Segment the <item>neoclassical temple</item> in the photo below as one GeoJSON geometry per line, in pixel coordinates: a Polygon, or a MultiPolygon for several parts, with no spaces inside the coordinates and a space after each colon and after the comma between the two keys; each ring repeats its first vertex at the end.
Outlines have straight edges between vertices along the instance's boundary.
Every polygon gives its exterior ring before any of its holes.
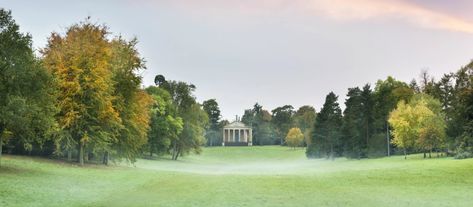
{"type": "Polygon", "coordinates": [[[243,123],[239,121],[235,121],[223,127],[223,139],[222,146],[252,146],[252,128],[247,126],[243,123]]]}

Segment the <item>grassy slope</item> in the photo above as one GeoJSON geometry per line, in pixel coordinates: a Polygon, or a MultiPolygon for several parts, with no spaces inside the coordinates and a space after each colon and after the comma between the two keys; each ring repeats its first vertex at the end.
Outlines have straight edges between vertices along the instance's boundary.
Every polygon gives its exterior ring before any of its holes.
{"type": "Polygon", "coordinates": [[[305,159],[303,150],[292,150],[281,147],[229,147],[227,148],[207,148],[201,156],[189,156],[180,161],[160,160],[139,160],[134,167],[121,166],[113,167],[92,166],[81,168],[70,164],[27,157],[5,156],[0,171],[0,206],[164,206],[392,206],[473,206],[473,159],[465,160],[455,160],[447,158],[425,160],[413,155],[407,161],[401,157],[361,160],[349,160],[341,159],[334,161],[305,159]]]}

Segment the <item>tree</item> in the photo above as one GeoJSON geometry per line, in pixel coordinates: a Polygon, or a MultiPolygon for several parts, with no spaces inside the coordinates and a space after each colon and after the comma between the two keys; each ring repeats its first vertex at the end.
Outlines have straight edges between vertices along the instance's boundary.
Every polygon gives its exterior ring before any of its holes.
{"type": "Polygon", "coordinates": [[[295,112],[294,117],[294,122],[297,127],[300,128],[304,135],[305,139],[305,144],[306,146],[310,144],[310,138],[311,130],[314,124],[316,117],[316,112],[313,106],[304,105],[306,106],[302,106],[295,112]]]}
{"type": "Polygon", "coordinates": [[[209,126],[206,132],[206,136],[207,140],[209,146],[213,146],[214,144],[219,142],[219,139],[221,142],[221,133],[220,133],[222,128],[219,127],[220,116],[220,110],[218,104],[215,99],[211,99],[204,101],[202,105],[204,110],[207,114],[209,118],[209,126]]]}
{"type": "Polygon", "coordinates": [[[448,116],[449,120],[449,127],[448,131],[450,136],[455,139],[454,144],[457,150],[466,151],[473,153],[473,60],[469,64],[463,67],[455,73],[455,85],[453,91],[454,96],[453,96],[451,102],[452,106],[448,116]]]}
{"type": "MultiPolygon", "coordinates": [[[[140,87],[142,80],[138,73],[145,68],[144,61],[140,56],[136,48],[137,40],[127,41],[119,37],[111,42],[112,55],[110,61],[112,72],[113,94],[113,106],[119,115],[122,125],[119,129],[116,140],[113,141],[112,150],[118,158],[123,157],[130,161],[134,162],[137,155],[141,154],[141,148],[147,143],[150,115],[150,109],[153,99],[144,91],[140,87]]],[[[109,152],[105,151],[103,160],[104,164],[108,164],[109,152]]]]}
{"type": "Polygon", "coordinates": [[[294,149],[301,144],[304,139],[304,135],[300,129],[295,127],[296,128],[291,128],[288,133],[285,139],[285,143],[286,142],[288,146],[293,147],[294,149]]]}
{"type": "Polygon", "coordinates": [[[443,148],[446,141],[446,121],[444,112],[442,110],[442,105],[440,101],[429,95],[420,93],[421,94],[415,94],[411,100],[410,105],[420,108],[418,112],[423,116],[421,120],[420,127],[418,134],[417,145],[424,153],[424,159],[426,156],[426,152],[429,152],[429,159],[433,150],[443,148]],[[420,112],[425,111],[424,114],[420,112]]]}
{"type": "Polygon", "coordinates": [[[19,27],[12,18],[10,11],[0,9],[0,162],[1,158],[3,145],[6,137],[14,138],[13,141],[20,145],[28,151],[32,150],[34,143],[41,147],[46,140],[49,140],[57,127],[54,119],[57,109],[54,105],[54,88],[50,87],[52,84],[52,79],[35,56],[31,45],[32,43],[31,36],[19,32],[19,27]]]}
{"type": "Polygon", "coordinates": [[[368,154],[370,143],[370,139],[372,141],[375,128],[375,104],[376,104],[374,95],[372,90],[371,89],[369,84],[366,84],[362,89],[360,96],[361,102],[361,119],[362,127],[361,125],[362,130],[361,134],[364,138],[364,142],[363,143],[362,148],[364,148],[365,156],[368,156],[368,154]]]}
{"type": "Polygon", "coordinates": [[[271,122],[272,116],[267,110],[264,110],[262,106],[256,103],[252,109],[246,109],[242,118],[242,122],[252,127],[253,135],[253,144],[260,145],[265,145],[274,144],[280,143],[280,140],[274,140],[273,134],[273,130],[271,122]]]}
{"type": "Polygon", "coordinates": [[[294,108],[290,105],[283,105],[285,106],[275,108],[275,109],[271,111],[272,113],[271,123],[273,124],[275,130],[275,134],[280,138],[280,145],[283,145],[283,137],[288,133],[289,129],[293,126],[293,122],[292,117],[294,113],[294,108]]]}
{"type": "Polygon", "coordinates": [[[113,93],[114,89],[111,83],[112,79],[112,71],[110,60],[112,57],[112,51],[107,36],[109,32],[106,27],[90,23],[86,21],[69,27],[64,37],[54,32],[49,39],[47,47],[42,51],[45,65],[57,81],[57,87],[60,92],[57,99],[59,110],[58,121],[62,131],[67,137],[71,137],[78,149],[78,162],[83,166],[86,148],[90,153],[102,153],[111,151],[111,144],[116,142],[118,132],[121,127],[120,115],[114,107],[113,102],[114,98],[113,93]]]}
{"type": "Polygon", "coordinates": [[[337,101],[338,97],[331,91],[326,97],[325,102],[319,114],[318,114],[312,130],[311,143],[307,148],[306,153],[307,157],[311,158],[316,157],[325,157],[333,159],[336,155],[336,153],[341,151],[340,146],[341,129],[342,119],[341,110],[337,101]]]}
{"type": "Polygon", "coordinates": [[[343,123],[342,128],[343,134],[344,154],[349,157],[353,157],[360,158],[366,155],[366,151],[364,132],[364,124],[362,120],[363,116],[363,109],[364,107],[362,101],[362,91],[357,87],[348,89],[347,98],[345,102],[346,107],[343,113],[343,123]]]}
{"type": "Polygon", "coordinates": [[[173,106],[172,99],[169,93],[165,90],[160,87],[150,86],[145,89],[148,94],[152,97],[154,101],[151,110],[151,114],[150,129],[148,133],[148,148],[151,158],[153,155],[153,153],[160,154],[169,153],[170,148],[171,144],[177,140],[183,129],[183,122],[182,118],[176,115],[175,107],[173,106]]]}
{"type": "Polygon", "coordinates": [[[205,139],[204,135],[205,131],[205,127],[208,123],[208,117],[206,113],[199,104],[195,103],[188,108],[182,116],[184,121],[183,128],[182,132],[179,137],[176,141],[173,146],[172,157],[173,160],[177,160],[179,156],[189,153],[190,151],[194,151],[197,154],[201,152],[201,146],[205,143],[205,139]]]}
{"type": "Polygon", "coordinates": [[[418,149],[429,152],[429,156],[433,149],[441,147],[444,143],[445,139],[445,127],[446,129],[445,119],[441,110],[441,105],[439,101],[426,94],[416,94],[407,105],[404,101],[400,101],[396,109],[390,113],[389,123],[390,123],[393,129],[393,134],[394,136],[393,143],[404,150],[405,158],[407,155],[407,149],[418,149]]]}
{"type": "Polygon", "coordinates": [[[413,148],[415,144],[417,135],[418,125],[418,115],[414,109],[403,101],[401,101],[393,112],[391,112],[389,120],[390,125],[393,127],[393,132],[394,138],[392,141],[395,145],[403,149],[406,159],[407,153],[407,148],[413,148]]]}
{"type": "Polygon", "coordinates": [[[183,123],[183,128],[182,133],[179,134],[178,138],[171,143],[172,147],[172,159],[177,161],[178,157],[191,151],[198,153],[201,151],[201,145],[205,143],[205,136],[204,138],[205,128],[208,123],[208,117],[206,113],[198,103],[193,95],[193,93],[196,87],[192,84],[184,83],[186,82],[167,81],[165,85],[167,90],[172,98],[173,107],[175,107],[177,116],[182,117],[183,123]]]}
{"type": "Polygon", "coordinates": [[[414,92],[406,83],[399,81],[390,76],[385,80],[378,80],[375,87],[373,95],[374,106],[373,115],[373,123],[372,125],[373,129],[372,138],[369,143],[368,148],[371,154],[379,155],[384,154],[390,155],[391,147],[388,145],[391,141],[391,137],[389,134],[389,127],[388,120],[389,114],[396,106],[400,100],[404,100],[406,103],[411,98],[414,92]]]}

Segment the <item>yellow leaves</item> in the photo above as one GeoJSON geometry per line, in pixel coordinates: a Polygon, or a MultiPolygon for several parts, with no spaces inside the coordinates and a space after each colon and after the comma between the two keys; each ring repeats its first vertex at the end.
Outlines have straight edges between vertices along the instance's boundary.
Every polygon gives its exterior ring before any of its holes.
{"type": "Polygon", "coordinates": [[[286,143],[290,146],[293,147],[299,146],[302,142],[304,138],[304,134],[302,132],[299,128],[295,127],[296,128],[291,128],[288,133],[285,139],[286,143]]]}
{"type": "Polygon", "coordinates": [[[81,136],[80,142],[83,144],[87,143],[88,141],[89,143],[90,138],[87,132],[86,131],[82,137],[81,136]]]}
{"type": "Polygon", "coordinates": [[[396,109],[390,113],[390,116],[388,120],[393,129],[394,140],[393,138],[392,143],[402,148],[417,147],[423,147],[428,146],[433,147],[434,143],[438,143],[442,142],[442,137],[445,137],[445,123],[441,113],[434,113],[434,111],[441,111],[432,107],[438,106],[438,101],[422,94],[415,97],[408,105],[403,101],[399,102],[396,109]]]}

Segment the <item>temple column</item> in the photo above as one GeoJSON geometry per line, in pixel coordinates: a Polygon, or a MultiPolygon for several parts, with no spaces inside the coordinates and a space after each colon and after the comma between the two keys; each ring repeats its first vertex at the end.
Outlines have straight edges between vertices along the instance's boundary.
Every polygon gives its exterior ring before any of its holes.
{"type": "Polygon", "coordinates": [[[235,133],[234,129],[230,129],[231,133],[231,136],[230,141],[233,142],[234,142],[234,137],[235,133]]]}

